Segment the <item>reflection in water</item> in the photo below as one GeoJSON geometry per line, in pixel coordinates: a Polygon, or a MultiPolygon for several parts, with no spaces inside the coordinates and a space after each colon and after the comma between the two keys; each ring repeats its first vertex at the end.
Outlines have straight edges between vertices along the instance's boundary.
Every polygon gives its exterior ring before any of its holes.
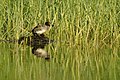
{"type": "Polygon", "coordinates": [[[46,59],[49,59],[50,57],[47,52],[48,51],[46,51],[39,46],[35,46],[34,48],[33,46],[32,53],[38,57],[42,57],[46,59]]]}
{"type": "Polygon", "coordinates": [[[44,50],[44,47],[49,44],[55,41],[51,40],[47,37],[46,37],[42,34],[39,36],[30,36],[26,37],[24,36],[19,38],[19,40],[0,40],[0,42],[7,42],[12,43],[16,43],[24,45],[27,45],[32,47],[32,53],[38,57],[41,57],[46,59],[47,60],[51,59],[50,58],[50,57],[47,52],[47,51],[44,50]]]}
{"type": "Polygon", "coordinates": [[[19,38],[18,43],[19,44],[25,44],[29,46],[33,47],[32,52],[32,53],[38,57],[41,57],[46,59],[46,60],[50,59],[50,57],[47,52],[47,51],[44,50],[44,47],[50,43],[54,42],[52,41],[54,40],[51,40],[47,37],[43,35],[45,34],[42,34],[38,36],[36,35],[37,36],[32,36],[24,37],[24,36],[19,38]]]}

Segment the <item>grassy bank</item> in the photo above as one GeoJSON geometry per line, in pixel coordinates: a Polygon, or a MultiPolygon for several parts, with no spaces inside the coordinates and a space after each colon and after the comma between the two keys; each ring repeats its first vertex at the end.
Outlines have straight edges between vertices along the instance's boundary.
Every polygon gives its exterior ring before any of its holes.
{"type": "Polygon", "coordinates": [[[16,43],[10,43],[0,42],[0,79],[3,80],[119,80],[120,76],[120,0],[61,0],[5,0],[0,0],[0,39],[13,39],[11,40],[17,39],[22,36],[26,36],[33,35],[29,31],[39,23],[43,23],[49,21],[54,25],[49,32],[46,32],[46,34],[50,39],[54,39],[56,42],[45,47],[51,57],[50,62],[46,61],[41,58],[37,58],[33,55],[31,51],[31,47],[24,45],[19,45],[16,43]]]}

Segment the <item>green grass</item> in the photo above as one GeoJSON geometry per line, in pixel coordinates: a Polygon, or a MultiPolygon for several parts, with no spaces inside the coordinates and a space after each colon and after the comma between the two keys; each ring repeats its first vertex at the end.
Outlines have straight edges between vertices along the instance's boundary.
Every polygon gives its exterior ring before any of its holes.
{"type": "Polygon", "coordinates": [[[10,43],[0,42],[0,79],[3,80],[119,80],[120,78],[120,0],[1,0],[0,3],[0,39],[17,39],[21,36],[25,35],[26,36],[33,35],[29,31],[39,23],[43,23],[49,21],[54,24],[50,31],[46,33],[48,37],[55,40],[56,42],[45,47],[45,48],[49,53],[51,57],[50,62],[46,61],[42,58],[38,58],[32,54],[31,48],[25,45],[21,45],[10,43]]]}

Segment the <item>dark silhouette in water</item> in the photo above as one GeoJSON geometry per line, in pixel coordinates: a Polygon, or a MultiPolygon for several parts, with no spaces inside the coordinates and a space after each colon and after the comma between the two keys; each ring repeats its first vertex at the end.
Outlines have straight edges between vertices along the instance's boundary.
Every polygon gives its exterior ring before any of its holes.
{"type": "Polygon", "coordinates": [[[40,35],[42,36],[29,36],[27,37],[23,36],[19,38],[18,43],[19,44],[25,44],[32,47],[37,46],[37,45],[44,46],[48,44],[53,42],[53,40],[51,40],[47,37],[43,35],[45,34],[40,35]]]}
{"type": "Polygon", "coordinates": [[[50,43],[54,42],[52,41],[54,40],[51,40],[47,37],[43,35],[45,34],[41,34],[40,36],[35,35],[37,36],[32,36],[24,37],[24,36],[19,38],[18,43],[19,44],[25,44],[29,46],[33,47],[32,52],[32,53],[38,57],[40,57],[44,58],[48,60],[50,57],[47,52],[47,51],[44,50],[44,47],[50,43]]]}
{"type": "Polygon", "coordinates": [[[47,59],[45,60],[49,60],[50,59],[50,55],[48,55],[47,50],[46,52],[43,48],[43,45],[42,47],[40,46],[34,46],[32,50],[32,53],[38,57],[41,57],[47,59]]]}

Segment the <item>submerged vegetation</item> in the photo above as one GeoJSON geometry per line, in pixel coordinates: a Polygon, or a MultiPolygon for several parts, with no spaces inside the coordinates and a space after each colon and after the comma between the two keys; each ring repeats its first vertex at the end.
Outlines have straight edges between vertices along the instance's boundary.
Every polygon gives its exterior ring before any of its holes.
{"type": "Polygon", "coordinates": [[[55,42],[46,46],[44,50],[47,50],[50,55],[50,61],[46,61],[42,58],[38,58],[32,54],[31,50],[32,48],[26,45],[20,45],[16,43],[0,42],[0,79],[3,80],[119,80],[120,78],[120,0],[1,0],[0,3],[0,40],[15,40],[22,36],[28,36],[32,35],[31,30],[39,23],[44,23],[49,20],[54,26],[49,31],[44,34],[55,41],[55,42]]]}

